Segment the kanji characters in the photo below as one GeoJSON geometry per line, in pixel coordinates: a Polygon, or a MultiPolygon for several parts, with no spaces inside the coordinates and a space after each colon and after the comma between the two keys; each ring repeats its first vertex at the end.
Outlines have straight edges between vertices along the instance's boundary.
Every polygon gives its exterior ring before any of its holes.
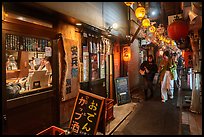
{"type": "Polygon", "coordinates": [[[79,123],[75,121],[73,121],[72,126],[72,130],[73,132],[78,133],[80,128],[79,123]]]}

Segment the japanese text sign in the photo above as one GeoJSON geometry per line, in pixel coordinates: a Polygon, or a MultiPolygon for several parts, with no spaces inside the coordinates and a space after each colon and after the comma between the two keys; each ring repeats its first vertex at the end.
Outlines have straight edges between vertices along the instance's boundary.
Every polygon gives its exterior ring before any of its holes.
{"type": "Polygon", "coordinates": [[[128,81],[128,77],[119,77],[115,79],[116,91],[116,96],[118,105],[124,104],[130,102],[131,100],[129,92],[128,81]]]}
{"type": "Polygon", "coordinates": [[[102,109],[104,102],[104,98],[100,96],[81,90],[79,90],[79,92],[76,98],[76,99],[70,122],[69,124],[69,128],[71,128],[73,133],[76,134],[77,134],[95,135],[97,131],[98,126],[102,109]]]}

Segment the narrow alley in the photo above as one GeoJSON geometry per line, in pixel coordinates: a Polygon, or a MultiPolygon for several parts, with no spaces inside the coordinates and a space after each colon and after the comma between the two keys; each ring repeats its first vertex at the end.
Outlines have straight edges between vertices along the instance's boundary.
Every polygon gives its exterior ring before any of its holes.
{"type": "Polygon", "coordinates": [[[133,109],[131,114],[126,118],[122,124],[118,126],[118,128],[114,131],[113,131],[112,135],[202,135],[202,114],[192,113],[189,109],[190,105],[185,103],[185,97],[191,93],[187,88],[187,83],[185,79],[185,76],[182,77],[182,84],[180,89],[181,91],[179,92],[177,88],[175,91],[175,95],[173,99],[169,99],[166,103],[161,102],[160,91],[160,90],[157,85],[155,89],[153,98],[152,98],[148,100],[147,101],[143,100],[144,93],[141,91],[136,91],[132,93],[132,101],[137,103],[139,105],[133,109]],[[138,97],[136,98],[138,99],[134,99],[134,96],[138,97]],[[180,101],[182,101],[182,104],[179,104],[180,101]],[[178,94],[181,92],[183,92],[182,94],[178,94]],[[138,100],[139,97],[142,100],[138,100]],[[181,97],[178,96],[181,95],[181,97]],[[179,106],[182,105],[181,107],[179,106]]]}
{"type": "Polygon", "coordinates": [[[203,37],[202,18],[202,2],[182,2],[148,1],[125,2],[14,2],[4,1],[2,5],[2,84],[1,88],[2,102],[2,135],[9,135],[202,135],[202,73],[203,68],[202,57],[202,41],[203,37]]]}

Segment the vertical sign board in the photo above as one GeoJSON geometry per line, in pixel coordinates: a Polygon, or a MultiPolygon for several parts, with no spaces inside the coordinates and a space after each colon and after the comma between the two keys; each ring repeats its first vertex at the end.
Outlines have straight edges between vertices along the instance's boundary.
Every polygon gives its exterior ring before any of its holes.
{"type": "Polygon", "coordinates": [[[115,79],[116,94],[117,100],[117,104],[119,105],[127,103],[131,101],[129,92],[128,83],[128,77],[120,77],[115,79]]]}
{"type": "Polygon", "coordinates": [[[78,95],[77,95],[74,107],[69,125],[69,127],[75,135],[96,135],[97,130],[101,114],[105,98],[82,90],[79,90],[78,95]]]}

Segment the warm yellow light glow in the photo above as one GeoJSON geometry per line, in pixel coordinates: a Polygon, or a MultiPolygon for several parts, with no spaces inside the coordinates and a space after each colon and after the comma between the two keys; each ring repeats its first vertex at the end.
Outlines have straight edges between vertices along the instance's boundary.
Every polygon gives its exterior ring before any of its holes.
{"type": "Polygon", "coordinates": [[[161,56],[163,55],[163,51],[161,49],[159,52],[160,57],[161,56]]]}
{"type": "Polygon", "coordinates": [[[144,7],[138,7],[135,12],[136,17],[140,20],[145,16],[145,12],[146,12],[144,7]]]}
{"type": "Polygon", "coordinates": [[[115,22],[112,26],[113,29],[117,29],[118,28],[118,24],[116,23],[115,22]]]}
{"type": "Polygon", "coordinates": [[[142,22],[143,27],[149,27],[150,25],[150,20],[148,19],[144,19],[142,22]]]}
{"type": "Polygon", "coordinates": [[[170,44],[170,40],[168,39],[165,41],[169,44],[170,44]]]}
{"type": "Polygon", "coordinates": [[[2,5],[2,20],[6,19],[5,18],[5,13],[3,3],[2,5]]]}
{"type": "Polygon", "coordinates": [[[159,37],[159,41],[160,39],[162,41],[164,37],[162,36],[164,35],[160,35],[159,37]]]}
{"type": "Polygon", "coordinates": [[[130,47],[123,47],[123,60],[126,61],[130,61],[131,57],[131,51],[130,47]]]}
{"type": "Polygon", "coordinates": [[[124,2],[127,6],[130,6],[135,3],[133,2],[124,2]]]}
{"type": "Polygon", "coordinates": [[[79,23],[76,23],[77,26],[81,26],[83,24],[79,23]]]}
{"type": "Polygon", "coordinates": [[[172,40],[171,43],[172,46],[176,45],[174,40],[172,40]]]}
{"type": "Polygon", "coordinates": [[[166,42],[166,38],[164,36],[162,40],[164,42],[166,42]]]}
{"type": "Polygon", "coordinates": [[[156,28],[153,26],[152,25],[149,29],[149,31],[153,33],[154,32],[156,31],[156,28]]]}

